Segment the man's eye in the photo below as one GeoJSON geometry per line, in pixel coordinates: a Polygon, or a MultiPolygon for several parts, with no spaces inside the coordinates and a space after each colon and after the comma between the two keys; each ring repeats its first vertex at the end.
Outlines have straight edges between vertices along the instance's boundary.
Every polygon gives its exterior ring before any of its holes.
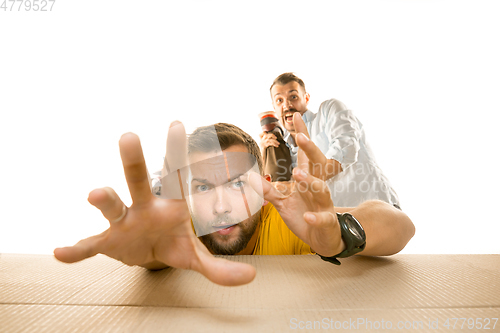
{"type": "Polygon", "coordinates": [[[281,103],[282,101],[282,99],[278,99],[277,101],[276,99],[276,103],[281,103]]]}
{"type": "Polygon", "coordinates": [[[296,99],[297,97],[298,96],[295,95],[291,96],[291,99],[296,99]]]}
{"type": "Polygon", "coordinates": [[[231,183],[231,186],[235,188],[239,188],[238,189],[244,186],[245,183],[242,181],[239,181],[231,183]]]}
{"type": "Polygon", "coordinates": [[[197,187],[196,185],[196,190],[199,192],[204,192],[209,190],[209,186],[205,185],[198,185],[197,187]]]}

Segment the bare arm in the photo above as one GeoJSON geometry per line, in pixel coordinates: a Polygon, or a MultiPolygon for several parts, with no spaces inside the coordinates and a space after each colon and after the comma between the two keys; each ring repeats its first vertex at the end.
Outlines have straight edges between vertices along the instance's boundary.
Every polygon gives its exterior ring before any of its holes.
{"type": "Polygon", "coordinates": [[[268,182],[261,178],[264,197],[274,205],[291,231],[319,254],[328,257],[336,255],[345,250],[345,245],[342,239],[340,227],[335,212],[343,213],[348,211],[358,220],[365,230],[366,238],[366,246],[361,255],[377,256],[392,255],[402,250],[414,234],[415,229],[413,224],[406,214],[387,203],[376,200],[364,202],[355,208],[346,208],[334,207],[329,190],[324,181],[304,172],[296,167],[293,172],[296,183],[291,194],[285,195],[279,191],[268,182]]]}
{"type": "Polygon", "coordinates": [[[409,217],[403,212],[397,209],[393,206],[385,202],[377,200],[373,200],[364,202],[355,208],[343,208],[337,207],[336,211],[341,213],[345,212],[349,212],[358,220],[365,230],[366,238],[366,247],[359,255],[378,256],[382,256],[395,254],[402,250],[413,236],[415,232],[415,228],[409,217]]]}

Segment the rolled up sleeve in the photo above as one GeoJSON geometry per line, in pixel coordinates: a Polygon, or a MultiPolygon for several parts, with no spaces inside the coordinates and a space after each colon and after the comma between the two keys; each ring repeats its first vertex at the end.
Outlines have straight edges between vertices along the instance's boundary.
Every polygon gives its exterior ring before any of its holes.
{"type": "Polygon", "coordinates": [[[325,134],[328,138],[329,146],[325,156],[328,159],[333,159],[337,161],[341,164],[343,170],[345,170],[354,163],[357,162],[360,146],[361,130],[359,122],[352,112],[341,102],[335,99],[331,99],[322,103],[319,111],[324,122],[325,134]]]}

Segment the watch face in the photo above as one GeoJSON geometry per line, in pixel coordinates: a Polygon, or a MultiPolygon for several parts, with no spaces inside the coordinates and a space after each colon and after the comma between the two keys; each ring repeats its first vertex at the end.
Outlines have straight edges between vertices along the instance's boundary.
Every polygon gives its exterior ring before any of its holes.
{"type": "Polygon", "coordinates": [[[358,230],[355,228],[349,223],[348,228],[351,233],[358,239],[362,239],[362,237],[358,230]]]}
{"type": "Polygon", "coordinates": [[[360,241],[364,241],[365,237],[366,237],[364,231],[357,221],[352,218],[350,217],[352,216],[347,215],[345,219],[345,223],[349,231],[354,237],[360,241]]]}

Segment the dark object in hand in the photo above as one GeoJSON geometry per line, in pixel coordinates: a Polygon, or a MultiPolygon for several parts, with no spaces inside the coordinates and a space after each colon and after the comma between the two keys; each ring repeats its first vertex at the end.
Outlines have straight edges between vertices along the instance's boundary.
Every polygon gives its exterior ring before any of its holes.
{"type": "Polygon", "coordinates": [[[264,169],[264,173],[271,175],[271,182],[282,181],[291,181],[292,171],[291,165],[292,163],[290,151],[283,138],[283,131],[274,111],[269,111],[259,114],[260,122],[263,131],[268,133],[271,132],[275,135],[279,144],[279,147],[269,146],[263,153],[264,169]]]}

